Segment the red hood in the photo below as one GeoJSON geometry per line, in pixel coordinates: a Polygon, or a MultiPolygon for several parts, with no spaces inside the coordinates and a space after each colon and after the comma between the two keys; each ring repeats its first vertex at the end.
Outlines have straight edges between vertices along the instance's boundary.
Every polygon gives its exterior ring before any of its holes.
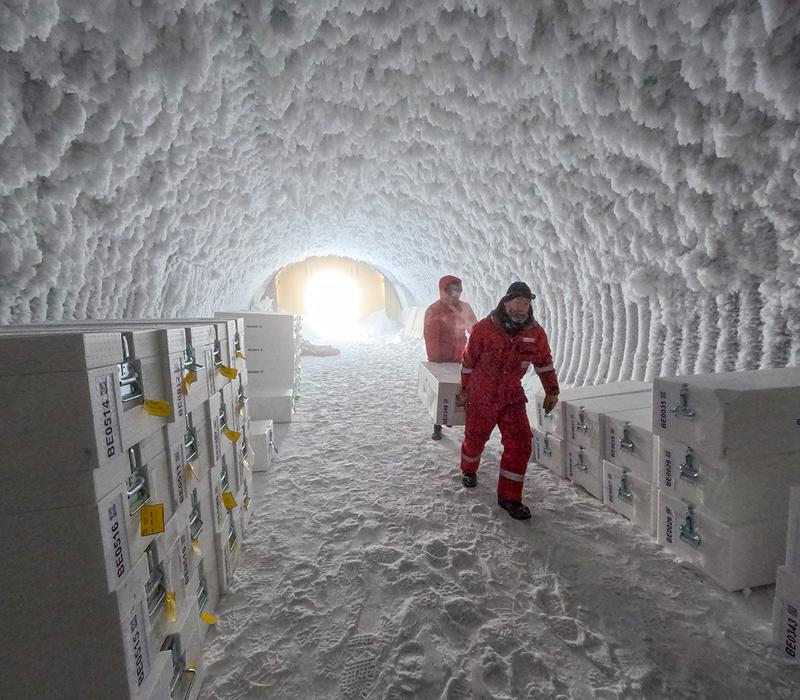
{"type": "Polygon", "coordinates": [[[439,281],[439,286],[440,298],[443,302],[446,298],[445,289],[448,284],[453,283],[457,283],[461,286],[462,282],[458,277],[451,275],[444,275],[439,281]]]}

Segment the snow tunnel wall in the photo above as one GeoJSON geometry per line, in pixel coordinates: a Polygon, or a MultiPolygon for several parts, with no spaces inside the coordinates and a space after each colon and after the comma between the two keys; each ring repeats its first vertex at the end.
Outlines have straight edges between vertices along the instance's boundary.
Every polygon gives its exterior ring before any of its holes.
{"type": "Polygon", "coordinates": [[[20,0],[0,8],[0,323],[53,319],[196,314],[247,304],[276,270],[310,256],[337,255],[363,260],[388,274],[422,306],[434,299],[437,277],[450,272],[465,278],[465,299],[485,314],[514,279],[526,279],[537,292],[536,312],[550,334],[563,381],[579,383],[684,372],[800,363],[800,5],[789,0],[577,0],[468,2],[151,0],[20,0]]]}

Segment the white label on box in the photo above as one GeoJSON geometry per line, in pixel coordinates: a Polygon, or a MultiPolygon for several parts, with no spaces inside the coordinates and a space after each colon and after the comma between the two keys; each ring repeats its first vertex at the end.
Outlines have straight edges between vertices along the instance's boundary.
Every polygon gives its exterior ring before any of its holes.
{"type": "Polygon", "coordinates": [[[179,544],[181,559],[183,577],[184,585],[188,585],[190,577],[189,554],[189,543],[190,539],[188,533],[184,530],[180,535],[179,540],[179,544]]]}
{"type": "Polygon", "coordinates": [[[610,505],[615,503],[617,499],[617,494],[615,491],[615,485],[613,475],[609,472],[607,475],[607,484],[606,503],[610,505]]]}
{"type": "Polygon", "coordinates": [[[147,647],[147,637],[144,606],[144,601],[140,600],[135,603],[130,616],[123,622],[125,626],[123,630],[126,649],[126,664],[128,672],[129,686],[133,695],[140,689],[150,672],[149,651],[147,647]]]}
{"type": "Polygon", "coordinates": [[[89,377],[98,460],[102,461],[109,459],[122,452],[116,392],[115,388],[118,381],[113,373],[102,372],[96,373],[90,373],[89,377]]]}
{"type": "Polygon", "coordinates": [[[674,467],[672,451],[669,449],[665,448],[662,453],[662,457],[664,465],[662,484],[663,487],[668,488],[674,488],[674,467]]]}
{"type": "Polygon", "coordinates": [[[796,659],[798,651],[798,627],[800,623],[800,615],[795,604],[785,600],[781,600],[781,607],[780,636],[778,637],[779,649],[787,656],[796,659]]]}
{"type": "Polygon", "coordinates": [[[609,434],[610,444],[610,456],[611,460],[615,460],[616,458],[618,446],[616,436],[616,432],[615,428],[611,425],[609,434]]]}
{"type": "Polygon", "coordinates": [[[186,496],[185,491],[184,470],[186,462],[184,448],[184,444],[180,444],[171,449],[171,465],[173,493],[176,505],[181,505],[184,501],[186,496]]]}
{"type": "Polygon", "coordinates": [[[214,379],[216,371],[214,363],[214,353],[213,348],[206,349],[206,372],[208,393],[210,397],[215,393],[215,381],[214,379]]]}
{"type": "Polygon", "coordinates": [[[659,395],[659,403],[658,418],[659,424],[662,430],[666,430],[668,423],[668,401],[666,392],[660,390],[659,395]]]}
{"type": "Polygon", "coordinates": [[[669,506],[665,506],[664,510],[665,526],[665,540],[667,544],[673,544],[674,513],[672,509],[669,506]]]}
{"type": "Polygon", "coordinates": [[[171,361],[171,388],[174,410],[176,419],[184,417],[185,413],[185,401],[183,391],[183,359],[181,354],[177,354],[171,361]]]}
{"type": "Polygon", "coordinates": [[[125,523],[127,508],[127,496],[125,490],[121,492],[117,491],[104,498],[98,505],[104,552],[106,561],[106,569],[109,593],[117,590],[120,581],[124,579],[130,567],[130,556],[125,523]]]}

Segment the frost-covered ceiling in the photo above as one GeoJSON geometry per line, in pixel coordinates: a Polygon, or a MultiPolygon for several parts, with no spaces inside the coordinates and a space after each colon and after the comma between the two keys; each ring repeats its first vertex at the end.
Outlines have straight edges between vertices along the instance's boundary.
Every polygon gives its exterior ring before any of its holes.
{"type": "Polygon", "coordinates": [[[465,297],[485,313],[515,278],[527,279],[538,293],[537,312],[554,340],[563,380],[577,382],[800,362],[800,4],[789,0],[635,0],[401,1],[7,0],[0,4],[0,321],[204,313],[220,306],[246,305],[277,268],[312,255],[338,254],[365,260],[384,272],[419,305],[431,301],[439,274],[451,271],[465,278],[465,297]]]}

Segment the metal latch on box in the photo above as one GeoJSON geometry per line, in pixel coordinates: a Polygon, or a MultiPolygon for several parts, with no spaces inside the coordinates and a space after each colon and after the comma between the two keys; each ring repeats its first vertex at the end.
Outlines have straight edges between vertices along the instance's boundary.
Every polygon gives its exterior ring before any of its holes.
{"type": "Polygon", "coordinates": [[[680,530],[680,538],[695,548],[699,548],[702,540],[700,533],[695,529],[694,522],[694,507],[689,504],[684,524],[681,525],[680,530]]]}
{"type": "Polygon", "coordinates": [[[196,459],[198,455],[198,452],[196,432],[193,427],[188,426],[184,437],[185,457],[186,461],[192,461],[196,459]]]}
{"type": "Polygon", "coordinates": [[[205,366],[197,362],[193,347],[187,343],[187,344],[184,350],[184,369],[193,372],[204,367],[205,366]]]}
{"type": "Polygon", "coordinates": [[[588,471],[588,465],[584,461],[584,448],[580,446],[577,456],[577,460],[574,466],[577,469],[581,471],[588,471]]]}
{"type": "Polygon", "coordinates": [[[190,533],[192,539],[196,539],[203,529],[204,525],[201,514],[199,499],[195,488],[192,493],[192,510],[189,517],[190,533]]]}
{"type": "Polygon", "coordinates": [[[204,572],[203,561],[201,560],[198,565],[198,587],[197,596],[198,610],[202,611],[204,608],[208,599],[208,584],[204,572]]]}
{"type": "Polygon", "coordinates": [[[136,368],[135,363],[131,358],[127,336],[123,333],[121,336],[123,361],[117,365],[118,370],[121,400],[124,404],[139,399],[143,399],[143,392],[139,373],[136,368]]]}
{"type": "Polygon", "coordinates": [[[699,468],[694,463],[693,449],[691,447],[687,447],[684,461],[680,466],[680,476],[681,478],[693,483],[697,483],[700,479],[700,475],[699,468]]]}
{"type": "Polygon", "coordinates": [[[163,603],[166,597],[167,592],[164,583],[164,575],[163,568],[158,557],[154,541],[146,550],[147,561],[149,572],[149,578],[145,586],[148,613],[151,618],[163,603]]]}
{"type": "Polygon", "coordinates": [[[584,432],[588,431],[588,427],[585,422],[584,415],[584,406],[580,406],[578,414],[578,420],[575,426],[575,429],[584,432]]]}
{"type": "Polygon", "coordinates": [[[221,458],[221,471],[219,479],[221,491],[219,492],[223,493],[227,491],[229,482],[228,477],[228,472],[226,456],[224,453],[221,458]]]}
{"type": "Polygon", "coordinates": [[[218,368],[223,365],[223,358],[222,358],[220,341],[216,338],[214,342],[213,353],[213,358],[214,366],[218,368]]]}
{"type": "Polygon", "coordinates": [[[633,442],[630,438],[631,425],[630,421],[625,421],[623,428],[623,435],[620,441],[620,449],[624,450],[627,452],[632,453],[635,446],[633,442]]]}
{"type": "Polygon", "coordinates": [[[130,514],[132,516],[139,512],[144,505],[150,501],[150,495],[148,485],[147,472],[140,462],[140,455],[137,447],[131,447],[128,451],[130,470],[131,475],[128,480],[127,494],[130,514]]]}
{"type": "Polygon", "coordinates": [[[196,677],[196,669],[187,667],[185,656],[182,650],[179,634],[169,634],[163,643],[160,651],[170,651],[173,669],[173,673],[170,683],[170,695],[173,699],[177,698],[176,691],[179,685],[182,686],[184,700],[189,697],[196,677]]]}
{"type": "Polygon", "coordinates": [[[692,419],[695,417],[696,413],[688,404],[688,397],[689,387],[687,383],[681,384],[680,395],[681,404],[672,408],[671,411],[676,417],[682,417],[692,419]]]}
{"type": "Polygon", "coordinates": [[[627,472],[623,471],[621,478],[621,482],[620,486],[618,490],[618,495],[621,500],[625,501],[630,504],[633,500],[633,495],[628,486],[627,476],[627,472]]]}
{"type": "Polygon", "coordinates": [[[549,434],[545,433],[543,441],[542,453],[549,457],[552,456],[552,451],[549,446],[549,434]]]}
{"type": "Polygon", "coordinates": [[[230,551],[233,551],[235,547],[237,542],[237,538],[234,525],[232,512],[229,512],[229,526],[228,543],[230,551]]]}

